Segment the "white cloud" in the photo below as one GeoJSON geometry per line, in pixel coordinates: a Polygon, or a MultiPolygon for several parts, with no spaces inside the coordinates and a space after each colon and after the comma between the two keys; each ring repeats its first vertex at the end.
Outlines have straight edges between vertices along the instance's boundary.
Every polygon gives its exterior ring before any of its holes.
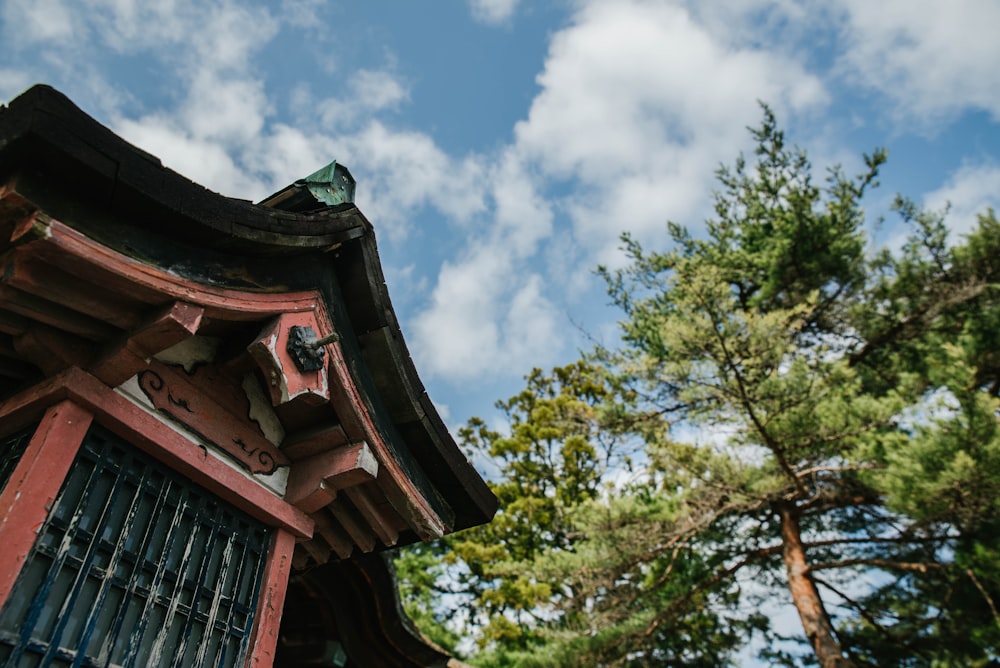
{"type": "Polygon", "coordinates": [[[281,0],[281,8],[280,13],[283,19],[291,25],[305,28],[316,27],[322,25],[322,20],[318,12],[326,2],[326,0],[281,0]]]}
{"type": "Polygon", "coordinates": [[[942,186],[924,197],[924,204],[932,210],[941,210],[950,205],[946,221],[953,234],[952,241],[959,241],[961,236],[970,232],[974,229],[979,214],[985,213],[989,207],[1000,212],[1000,165],[993,163],[965,165],[952,174],[942,186]]]}
{"type": "Polygon", "coordinates": [[[522,374],[524,360],[551,361],[558,352],[557,320],[552,305],[543,294],[543,279],[537,274],[517,271],[510,257],[499,247],[489,244],[480,244],[458,263],[444,263],[428,308],[412,322],[415,357],[422,374],[445,377],[453,381],[501,376],[513,372],[522,374]]]}
{"type": "Polygon", "coordinates": [[[205,186],[226,195],[251,197],[266,194],[267,187],[257,178],[250,174],[237,163],[228,147],[219,142],[201,137],[194,137],[171,118],[163,115],[151,115],[137,120],[121,119],[115,123],[115,128],[125,139],[160,158],[164,165],[205,186]]]}
{"type": "MultiPolygon", "coordinates": [[[[510,305],[504,317],[503,331],[505,348],[491,364],[491,368],[508,371],[511,360],[533,360],[546,363],[556,356],[565,340],[560,341],[558,315],[552,304],[544,294],[544,282],[541,276],[533,273],[526,275],[510,300],[510,305]]],[[[561,328],[569,327],[569,323],[562,322],[561,328]]],[[[519,373],[523,373],[524,369],[520,368],[519,373]]]]}
{"type": "Polygon", "coordinates": [[[198,19],[198,4],[181,0],[165,0],[161,2],[142,2],[138,0],[83,0],[82,5],[81,19],[87,22],[107,46],[120,53],[134,53],[176,44],[184,41],[192,30],[196,30],[203,22],[198,19]]]}
{"type": "Polygon", "coordinates": [[[498,228],[497,232],[504,236],[504,245],[514,256],[525,257],[532,255],[539,243],[552,233],[554,216],[551,205],[539,191],[542,180],[540,175],[529,172],[526,165],[513,150],[509,149],[502,153],[498,164],[489,177],[495,209],[495,223],[498,228]]]}
{"type": "Polygon", "coordinates": [[[150,48],[155,44],[170,46],[160,57],[178,60],[181,66],[174,70],[178,90],[176,107],[133,118],[115,112],[114,126],[126,139],[159,157],[169,167],[210,188],[227,195],[255,199],[269,194],[274,169],[266,163],[247,162],[247,156],[260,157],[254,147],[267,141],[269,116],[273,113],[262,80],[252,75],[253,57],[276,33],[278,25],[265,9],[241,6],[226,2],[207,6],[175,0],[158,5],[121,0],[90,0],[107,14],[98,31],[119,49],[150,48]],[[151,27],[148,36],[137,28],[148,22],[159,27],[151,27]]]}
{"type": "Polygon", "coordinates": [[[359,206],[391,236],[401,238],[407,234],[407,225],[417,208],[430,205],[452,220],[462,223],[485,210],[484,168],[477,157],[453,158],[442,151],[430,137],[424,133],[393,130],[377,120],[371,120],[360,132],[340,137],[340,144],[345,149],[342,158],[363,185],[358,194],[359,206]]]}
{"type": "Polygon", "coordinates": [[[810,108],[828,100],[822,84],[791,57],[757,48],[732,46],[707,31],[681,6],[635,0],[594,0],[583,4],[572,25],[553,37],[545,69],[537,79],[543,90],[534,100],[527,119],[516,126],[517,149],[550,178],[579,181],[578,194],[566,205],[573,213],[578,241],[595,249],[601,255],[609,255],[622,228],[643,235],[662,230],[667,218],[689,221],[707,201],[714,168],[747,142],[744,127],[759,118],[758,99],[766,100],[780,110],[810,108]]]}
{"type": "Polygon", "coordinates": [[[987,111],[996,119],[1000,119],[1000,43],[996,38],[996,29],[1000,24],[1000,5],[994,0],[952,0],[946,3],[935,0],[841,0],[846,16],[843,65],[854,79],[886,96],[895,103],[897,114],[927,121],[971,107],[987,111]]]}
{"type": "Polygon", "coordinates": [[[374,111],[396,106],[408,96],[408,92],[396,77],[387,72],[363,69],[357,72],[351,81],[350,86],[354,95],[361,99],[366,108],[374,111]]]}
{"type": "Polygon", "coordinates": [[[559,331],[572,325],[545,294],[546,285],[562,294],[584,295],[594,279],[590,271],[598,262],[618,262],[617,235],[626,229],[643,234],[661,230],[669,217],[686,220],[707,206],[714,168],[746,141],[745,126],[759,119],[758,99],[767,99],[780,109],[814,108],[828,99],[822,84],[789,57],[755,48],[735,46],[709,33],[681,6],[640,1],[593,0],[581,3],[571,25],[552,36],[547,61],[538,79],[541,89],[524,120],[516,125],[513,145],[500,152],[489,177],[494,207],[491,230],[476,237],[460,261],[446,264],[439,273],[428,308],[413,321],[413,347],[421,370],[458,381],[500,371],[520,371],[556,359],[574,336],[559,331]],[[556,229],[556,215],[567,214],[573,225],[572,235],[556,229]],[[552,194],[568,184],[572,194],[564,200],[552,194]]]}
{"type": "Polygon", "coordinates": [[[225,2],[208,10],[206,16],[197,16],[198,22],[197,30],[188,43],[193,47],[193,57],[201,68],[216,71],[230,70],[246,71],[253,55],[276,35],[280,27],[280,22],[263,7],[252,7],[225,2]]]}
{"type": "Polygon", "coordinates": [[[266,135],[247,145],[241,155],[241,162],[259,173],[266,191],[248,193],[244,196],[255,201],[266,196],[289,184],[314,172],[340,156],[338,143],[334,138],[319,134],[309,134],[299,129],[281,123],[272,125],[266,135]]]}
{"type": "Polygon", "coordinates": [[[387,71],[362,69],[353,74],[348,83],[348,95],[312,102],[310,93],[304,90],[297,106],[316,109],[323,124],[331,130],[344,131],[354,126],[359,119],[367,118],[380,111],[395,109],[409,97],[409,91],[397,77],[387,71]]]}
{"type": "Polygon", "coordinates": [[[265,125],[265,119],[269,114],[269,104],[262,82],[254,79],[222,76],[210,69],[196,72],[189,84],[186,99],[178,110],[178,121],[189,130],[193,138],[222,142],[228,146],[239,146],[260,136],[265,125]]]}
{"type": "Polygon", "coordinates": [[[446,262],[441,268],[429,307],[414,320],[411,330],[414,335],[414,353],[418,367],[425,373],[453,378],[472,378],[487,371],[496,359],[500,343],[500,327],[497,319],[498,301],[510,269],[506,260],[483,246],[473,250],[464,261],[457,263],[446,262]]]}
{"type": "MultiPolygon", "coordinates": [[[[229,0],[205,4],[196,0],[160,0],[156,2],[137,0],[80,0],[76,2],[61,0],[6,0],[1,8],[6,38],[20,44],[45,42],[48,50],[60,52],[79,52],[96,53],[101,46],[125,54],[157,51],[170,47],[185,46],[161,51],[162,57],[214,69],[243,68],[249,55],[275,35],[281,23],[264,7],[252,7],[229,0]]],[[[67,63],[78,66],[85,63],[67,63]]]]}
{"type": "Polygon", "coordinates": [[[803,107],[826,99],[820,82],[792,62],[763,51],[729,49],[717,41],[680,7],[647,3],[596,1],[584,8],[574,25],[554,36],[544,72],[538,77],[543,90],[532,105],[528,120],[517,125],[518,143],[540,159],[544,167],[556,176],[574,174],[595,182],[612,173],[638,170],[659,159],[655,149],[710,140],[720,131],[725,134],[711,143],[734,145],[729,140],[734,133],[743,133],[744,119],[756,117],[758,98],[780,105],[803,107]]]}
{"type": "Polygon", "coordinates": [[[510,20],[517,8],[520,0],[469,0],[470,9],[474,18],[478,21],[489,24],[500,24],[510,20]]]}
{"type": "Polygon", "coordinates": [[[681,0],[682,4],[701,25],[717,39],[735,46],[767,43],[773,48],[786,48],[798,40],[813,25],[824,20],[826,3],[815,0],[714,0],[710,3],[699,0],[681,0]]]}
{"type": "Polygon", "coordinates": [[[494,208],[492,225],[485,233],[476,236],[460,261],[445,263],[438,274],[428,307],[414,319],[411,330],[414,354],[421,372],[458,381],[520,373],[531,365],[540,365],[553,360],[562,348],[558,330],[559,316],[543,290],[554,281],[531,262],[539,247],[552,233],[554,216],[550,204],[539,194],[535,176],[528,171],[513,149],[501,153],[488,178],[494,208]]]}
{"type": "Polygon", "coordinates": [[[6,38],[19,43],[33,43],[68,39],[81,30],[77,17],[69,4],[60,0],[6,0],[0,8],[6,38]]]}
{"type": "Polygon", "coordinates": [[[512,147],[500,153],[487,178],[493,207],[492,226],[474,238],[461,260],[445,263],[438,275],[428,308],[419,314],[412,323],[413,347],[419,366],[424,372],[457,381],[502,376],[553,360],[561,349],[561,342],[557,334],[558,314],[543,290],[554,281],[532,262],[539,248],[552,234],[554,215],[550,204],[539,191],[539,177],[531,173],[512,147]]]}

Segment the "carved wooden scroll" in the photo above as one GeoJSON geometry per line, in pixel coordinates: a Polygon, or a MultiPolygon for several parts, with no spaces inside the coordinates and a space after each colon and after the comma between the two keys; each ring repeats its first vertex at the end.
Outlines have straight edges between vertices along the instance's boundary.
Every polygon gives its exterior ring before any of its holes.
{"type": "Polygon", "coordinates": [[[289,465],[289,461],[285,455],[251,426],[226,410],[210,397],[211,387],[202,388],[193,384],[181,373],[154,361],[150,368],[141,372],[138,377],[139,387],[156,409],[189,429],[203,439],[229,455],[239,464],[254,474],[271,474],[280,467],[289,465]]]}

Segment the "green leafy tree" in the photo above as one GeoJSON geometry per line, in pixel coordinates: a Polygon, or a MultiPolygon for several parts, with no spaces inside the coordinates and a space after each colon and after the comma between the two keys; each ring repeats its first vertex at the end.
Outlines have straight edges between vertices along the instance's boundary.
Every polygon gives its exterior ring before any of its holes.
{"type": "Polygon", "coordinates": [[[534,371],[524,392],[501,404],[512,424],[505,436],[474,420],[461,436],[467,444],[495,458],[500,470],[495,486],[504,508],[495,523],[452,539],[445,557],[454,591],[467,592],[466,633],[477,633],[486,651],[475,659],[483,665],[726,665],[755,633],[774,664],[810,661],[825,667],[986,665],[1000,656],[1000,570],[997,566],[1000,476],[1000,310],[997,299],[1000,227],[990,211],[967,239],[950,246],[943,218],[899,198],[895,207],[913,233],[900,251],[868,252],[862,201],[886,158],[882,150],[865,157],[865,171],[853,178],[835,168],[817,185],[805,153],[788,147],[772,113],[765,108],[754,157],[719,170],[714,212],[702,236],[670,223],[671,249],[649,252],[628,235],[623,239],[630,263],[620,271],[601,270],[623,315],[621,348],[601,351],[550,376],[534,371]],[[789,601],[800,617],[807,655],[791,654],[762,611],[789,601]]]}

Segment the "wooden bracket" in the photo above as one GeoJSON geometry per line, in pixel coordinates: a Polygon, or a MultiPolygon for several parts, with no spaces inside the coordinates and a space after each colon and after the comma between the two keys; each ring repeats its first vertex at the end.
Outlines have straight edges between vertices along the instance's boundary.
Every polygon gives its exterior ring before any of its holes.
{"type": "Polygon", "coordinates": [[[348,444],[349,440],[342,426],[338,424],[333,424],[289,434],[281,445],[282,450],[291,461],[295,462],[348,444]]]}
{"type": "Polygon", "coordinates": [[[21,358],[39,367],[45,375],[52,376],[72,366],[83,366],[93,357],[94,347],[91,343],[44,324],[37,323],[29,327],[24,333],[13,338],[13,348],[21,358]]]}
{"type": "MultiPolygon", "coordinates": [[[[262,370],[274,406],[279,406],[299,398],[316,405],[330,401],[329,378],[326,363],[302,369],[296,362],[294,355],[289,352],[289,338],[293,330],[299,331],[303,328],[309,328],[319,336],[322,330],[313,312],[293,312],[280,315],[268,325],[247,349],[262,370]]],[[[327,339],[331,333],[325,331],[320,338],[327,339]]]]}
{"type": "Polygon", "coordinates": [[[150,358],[195,334],[199,328],[204,312],[202,307],[182,302],[175,302],[165,309],[110,346],[88,369],[91,373],[111,387],[116,387],[129,378],[148,367],[150,358]]]}
{"type": "Polygon", "coordinates": [[[333,502],[339,490],[361,484],[375,479],[378,473],[378,462],[366,442],[361,442],[337,448],[294,462],[290,469],[285,496],[285,500],[307,513],[312,513],[333,502]]]}

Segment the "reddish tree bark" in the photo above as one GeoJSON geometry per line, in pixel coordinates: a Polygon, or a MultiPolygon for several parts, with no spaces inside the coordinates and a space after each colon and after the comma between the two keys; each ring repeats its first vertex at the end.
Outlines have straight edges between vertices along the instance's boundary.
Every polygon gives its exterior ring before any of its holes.
{"type": "Polygon", "coordinates": [[[788,577],[788,582],[793,601],[802,622],[805,633],[817,657],[822,668],[854,668],[854,663],[845,657],[815,583],[809,573],[801,537],[801,532],[798,512],[791,503],[780,508],[781,530],[783,546],[783,557],[788,577]]]}

